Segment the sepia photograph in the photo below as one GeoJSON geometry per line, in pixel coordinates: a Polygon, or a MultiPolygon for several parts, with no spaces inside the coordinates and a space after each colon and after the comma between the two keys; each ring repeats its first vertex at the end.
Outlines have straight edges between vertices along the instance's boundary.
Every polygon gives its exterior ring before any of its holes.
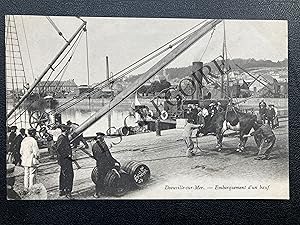
{"type": "Polygon", "coordinates": [[[8,200],[95,200],[202,199],[289,199],[288,68],[288,20],[245,20],[213,19],[99,17],[5,15],[6,136],[6,183],[8,200]]]}

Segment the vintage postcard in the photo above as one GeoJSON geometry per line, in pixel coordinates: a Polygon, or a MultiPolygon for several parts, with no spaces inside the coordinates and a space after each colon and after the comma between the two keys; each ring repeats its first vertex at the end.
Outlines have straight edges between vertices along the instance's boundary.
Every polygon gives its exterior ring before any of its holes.
{"type": "Polygon", "coordinates": [[[74,17],[5,15],[6,114],[7,140],[6,146],[7,176],[7,199],[30,200],[45,200],[92,199],[96,200],[127,199],[289,199],[288,89],[288,23],[284,20],[245,20],[89,17],[74,17]]]}

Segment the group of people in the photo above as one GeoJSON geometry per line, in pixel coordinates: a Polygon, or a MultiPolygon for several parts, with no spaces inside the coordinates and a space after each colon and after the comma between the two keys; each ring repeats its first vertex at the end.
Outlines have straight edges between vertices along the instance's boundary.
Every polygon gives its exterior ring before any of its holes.
{"type": "MultiPolygon", "coordinates": [[[[19,195],[13,189],[16,173],[20,174],[20,169],[24,168],[24,187],[23,194],[29,193],[29,191],[36,182],[37,173],[40,157],[40,151],[38,145],[36,131],[33,127],[27,130],[27,135],[25,129],[21,128],[17,134],[17,126],[12,126],[9,130],[7,141],[7,145],[8,155],[11,155],[11,160],[7,164],[7,191],[9,199],[21,199],[19,195]]],[[[77,125],[68,120],[67,124],[59,124],[55,125],[46,131],[48,135],[50,144],[50,155],[57,155],[57,160],[60,167],[59,182],[59,196],[64,196],[67,198],[72,198],[72,194],[74,175],[72,162],[74,161],[72,157],[72,149],[78,146],[79,142],[82,141],[87,149],[89,146],[81,135],[74,140],[72,144],[70,143],[69,134],[77,128],[77,125]]],[[[104,191],[104,179],[107,172],[113,169],[117,172],[120,170],[120,163],[113,158],[104,139],[105,134],[100,132],[96,133],[96,140],[92,147],[93,156],[96,161],[96,165],[98,169],[98,176],[96,186],[96,191],[94,197],[99,197],[104,191]]]]}
{"type": "Polygon", "coordinates": [[[222,107],[220,102],[211,102],[208,107],[201,107],[197,104],[189,104],[187,108],[187,114],[186,112],[187,121],[185,127],[184,125],[183,138],[187,146],[186,156],[191,157],[195,155],[194,148],[194,144],[192,140],[192,136],[193,130],[197,130],[196,136],[199,137],[200,133],[200,128],[203,128],[211,119],[215,114],[219,112],[223,112],[224,110],[222,107]]]}
{"type": "MultiPolygon", "coordinates": [[[[224,110],[219,102],[213,102],[206,108],[202,108],[198,106],[188,105],[187,118],[183,133],[183,138],[185,142],[187,147],[186,154],[187,157],[191,157],[195,155],[194,144],[192,138],[193,130],[197,130],[196,136],[198,137],[200,133],[200,129],[204,127],[207,122],[209,122],[214,115],[219,112],[223,112],[224,110]]],[[[270,154],[275,143],[276,139],[274,132],[271,130],[275,127],[273,122],[266,122],[262,120],[257,120],[253,126],[254,132],[251,132],[250,135],[253,136],[258,148],[258,155],[253,159],[258,160],[264,160],[270,158],[270,154]]],[[[264,108],[266,106],[261,106],[264,102],[260,102],[260,109],[259,113],[261,113],[261,107],[264,108]]],[[[272,112],[272,121],[274,121],[274,118],[277,114],[276,112],[274,116],[272,112]]],[[[270,108],[275,111],[273,105],[271,105],[270,108]]],[[[265,115],[268,115],[267,111],[265,115]]],[[[268,116],[265,117],[268,118],[268,116]]]]}
{"type": "MultiPolygon", "coordinates": [[[[201,125],[201,127],[203,127],[210,122],[211,118],[217,113],[222,112],[224,111],[223,107],[222,107],[220,102],[213,102],[209,104],[208,107],[201,107],[197,104],[189,104],[187,108],[186,115],[186,117],[191,123],[201,125]]],[[[199,132],[197,132],[197,136],[199,136],[199,132]]]]}
{"type": "MultiPolygon", "coordinates": [[[[37,165],[39,164],[39,160],[40,154],[38,144],[35,137],[36,135],[36,130],[33,128],[28,129],[26,135],[26,131],[23,127],[19,130],[19,134],[17,135],[17,126],[12,126],[9,130],[9,134],[7,140],[7,155],[8,157],[7,162],[10,166],[9,165],[9,170],[14,170],[18,164],[18,166],[22,166],[24,169],[24,191],[27,192],[34,185],[36,181],[37,165]]],[[[14,181],[13,177],[8,176],[8,180],[7,184],[9,190],[11,191],[7,193],[13,194],[13,185],[14,181]]],[[[14,196],[18,199],[17,195],[14,196]]]]}
{"type": "Polygon", "coordinates": [[[263,98],[259,103],[259,115],[262,122],[264,124],[266,123],[271,126],[272,129],[274,129],[279,126],[278,117],[278,112],[276,107],[272,104],[267,105],[263,98]]]}

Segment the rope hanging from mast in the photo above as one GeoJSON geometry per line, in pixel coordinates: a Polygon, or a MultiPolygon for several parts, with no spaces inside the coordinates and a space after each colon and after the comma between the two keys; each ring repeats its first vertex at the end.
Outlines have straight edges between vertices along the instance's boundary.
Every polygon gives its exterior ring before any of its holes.
{"type": "Polygon", "coordinates": [[[29,48],[27,37],[24,23],[22,14],[21,16],[21,20],[24,33],[25,40],[27,51],[29,57],[29,61],[32,75],[34,81],[35,78],[33,69],[31,57],[30,53],[29,48]]]}
{"type": "Polygon", "coordinates": [[[216,27],[214,27],[212,31],[211,35],[209,39],[205,49],[202,55],[201,56],[199,61],[201,61],[208,48],[209,45],[215,31],[216,27]]]}

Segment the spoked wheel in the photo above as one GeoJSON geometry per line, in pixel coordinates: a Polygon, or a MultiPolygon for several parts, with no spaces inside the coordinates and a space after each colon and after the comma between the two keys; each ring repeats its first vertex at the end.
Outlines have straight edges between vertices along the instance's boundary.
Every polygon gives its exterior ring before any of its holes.
{"type": "Polygon", "coordinates": [[[179,84],[179,88],[182,93],[186,96],[191,96],[195,93],[196,89],[196,87],[195,83],[192,79],[188,78],[185,78],[181,80],[179,84]]]}
{"type": "Polygon", "coordinates": [[[165,92],[165,96],[164,97],[168,103],[169,104],[173,106],[176,105],[177,96],[178,94],[176,89],[172,88],[169,89],[165,92]]]}
{"type": "Polygon", "coordinates": [[[48,125],[50,123],[50,119],[49,114],[43,111],[33,111],[30,115],[29,119],[29,123],[31,127],[31,128],[35,128],[38,132],[41,128],[42,127],[48,125]]]}

